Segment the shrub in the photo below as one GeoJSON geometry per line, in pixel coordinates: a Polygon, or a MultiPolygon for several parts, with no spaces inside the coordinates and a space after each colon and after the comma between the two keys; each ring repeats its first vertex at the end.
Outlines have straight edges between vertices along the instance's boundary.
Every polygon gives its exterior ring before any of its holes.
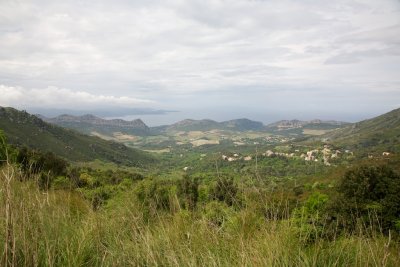
{"type": "Polygon", "coordinates": [[[80,174],[79,179],[79,185],[82,187],[86,187],[93,188],[95,184],[95,178],[93,177],[89,174],[85,172],[84,172],[80,174]]]}
{"type": "Polygon", "coordinates": [[[317,214],[324,207],[328,200],[328,196],[324,194],[318,192],[314,192],[307,200],[305,203],[304,207],[306,208],[307,213],[313,214],[317,214]]]}
{"type": "Polygon", "coordinates": [[[221,228],[231,221],[233,216],[234,212],[231,207],[228,207],[226,203],[215,201],[214,201],[207,203],[207,204],[204,209],[204,216],[208,223],[212,225],[212,226],[221,227],[221,228]]]}
{"type": "Polygon", "coordinates": [[[63,176],[57,176],[52,182],[52,188],[57,190],[58,189],[69,189],[73,188],[73,184],[72,183],[67,177],[63,176]]]}
{"type": "Polygon", "coordinates": [[[223,177],[219,178],[218,178],[217,182],[213,190],[212,195],[213,199],[216,200],[224,202],[229,206],[231,206],[235,203],[237,199],[236,198],[238,192],[238,188],[236,184],[234,182],[232,178],[228,178],[223,177]]]}
{"type": "Polygon", "coordinates": [[[43,170],[50,172],[53,176],[66,175],[67,171],[68,163],[63,159],[50,152],[46,152],[48,153],[43,154],[39,157],[39,161],[41,166],[43,170]]]}
{"type": "Polygon", "coordinates": [[[97,210],[102,205],[111,197],[112,193],[112,189],[109,187],[100,187],[98,188],[97,188],[91,192],[91,201],[93,210],[97,210]]]}
{"type": "Polygon", "coordinates": [[[302,242],[306,243],[310,243],[316,241],[320,237],[324,235],[326,230],[325,227],[325,221],[324,211],[326,204],[328,201],[328,196],[324,194],[318,192],[314,192],[306,201],[302,207],[295,209],[292,214],[293,229],[302,242]]]}
{"type": "Polygon", "coordinates": [[[173,198],[174,198],[176,191],[176,187],[169,181],[159,181],[148,179],[139,182],[135,188],[134,192],[137,198],[141,203],[145,211],[149,215],[153,215],[159,210],[172,211],[174,208],[173,198]]]}
{"type": "Polygon", "coordinates": [[[7,148],[5,135],[4,135],[3,131],[0,130],[0,165],[7,160],[7,148]]]}
{"type": "Polygon", "coordinates": [[[188,176],[186,175],[179,181],[178,186],[178,194],[181,204],[183,208],[191,210],[195,209],[199,196],[199,189],[198,191],[199,184],[197,179],[192,179],[188,176]]]}
{"type": "Polygon", "coordinates": [[[20,166],[22,171],[27,175],[41,173],[39,172],[43,171],[54,177],[59,176],[65,176],[67,173],[68,162],[52,153],[51,152],[43,153],[34,150],[30,150],[25,147],[20,148],[16,157],[16,161],[20,166]]]}
{"type": "Polygon", "coordinates": [[[377,223],[382,230],[386,231],[390,229],[395,229],[395,226],[400,217],[400,176],[387,166],[360,166],[352,169],[346,172],[340,182],[337,188],[338,196],[331,204],[331,214],[334,218],[338,217],[342,219],[341,223],[353,229],[359,220],[368,226],[377,223]]]}
{"type": "Polygon", "coordinates": [[[47,173],[41,172],[38,177],[37,183],[39,188],[39,189],[44,190],[48,190],[50,188],[52,180],[52,177],[47,173]]]}

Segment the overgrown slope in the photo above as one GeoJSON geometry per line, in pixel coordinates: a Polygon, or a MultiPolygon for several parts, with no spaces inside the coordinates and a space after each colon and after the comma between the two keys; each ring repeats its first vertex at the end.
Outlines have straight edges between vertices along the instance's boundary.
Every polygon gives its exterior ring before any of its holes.
{"type": "Polygon", "coordinates": [[[248,119],[242,118],[243,119],[238,119],[220,122],[215,121],[207,119],[199,120],[186,119],[165,127],[164,131],[207,131],[216,129],[219,130],[245,131],[254,131],[263,130],[264,126],[261,122],[253,121],[248,119]]]}
{"type": "Polygon", "coordinates": [[[123,134],[146,136],[150,134],[150,129],[142,120],[138,119],[131,121],[127,121],[119,119],[106,120],[89,114],[81,116],[63,115],[53,118],[48,118],[42,117],[43,120],[50,123],[66,128],[73,129],[85,134],[91,134],[95,132],[108,136],[113,136],[114,133],[119,132],[123,134]]]}
{"type": "Polygon", "coordinates": [[[316,119],[308,121],[294,120],[283,120],[272,123],[265,126],[265,130],[272,133],[282,135],[297,135],[301,136],[301,135],[305,134],[305,131],[310,130],[315,131],[319,131],[322,133],[330,131],[336,129],[342,128],[350,124],[350,123],[338,121],[324,121],[316,119]]]}
{"type": "Polygon", "coordinates": [[[396,109],[374,118],[355,123],[342,129],[336,130],[325,135],[323,138],[340,145],[345,145],[354,149],[364,149],[367,151],[379,151],[386,150],[395,153],[400,153],[400,109],[396,109]]]}
{"type": "Polygon", "coordinates": [[[85,135],[54,125],[49,124],[38,118],[24,111],[19,111],[13,108],[8,108],[0,107],[0,129],[4,130],[8,140],[12,144],[18,146],[24,146],[44,151],[48,151],[72,161],[91,161],[98,159],[105,161],[110,161],[119,164],[134,166],[143,166],[154,160],[147,154],[138,150],[126,147],[125,145],[103,140],[99,138],[85,135]]]}

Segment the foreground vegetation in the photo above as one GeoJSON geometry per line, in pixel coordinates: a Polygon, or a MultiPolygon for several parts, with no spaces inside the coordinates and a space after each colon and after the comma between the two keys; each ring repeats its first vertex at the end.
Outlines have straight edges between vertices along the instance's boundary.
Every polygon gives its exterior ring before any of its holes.
{"type": "MultiPolygon", "coordinates": [[[[303,159],[286,156],[292,153],[305,153],[311,149],[306,146],[270,145],[275,152],[273,156],[253,154],[254,146],[233,147],[228,142],[221,144],[222,152],[213,147],[203,146],[195,151],[189,146],[175,147],[167,154],[158,156],[158,162],[149,160],[145,168],[122,166],[99,160],[89,164],[71,162],[52,153],[7,145],[4,134],[0,133],[0,266],[398,266],[400,262],[400,159],[395,155],[381,157],[375,156],[361,160],[349,153],[331,161],[332,165],[325,163],[325,154],[315,154],[317,160],[308,162],[303,159]],[[250,161],[242,160],[240,155],[251,155],[255,158],[250,161]],[[223,159],[224,155],[237,159],[231,162],[223,159]]],[[[314,143],[319,146],[326,148],[324,144],[314,143]]]]}
{"type": "Polygon", "coordinates": [[[202,179],[185,176],[177,180],[156,179],[126,172],[120,173],[81,169],[78,178],[72,176],[74,172],[60,166],[59,162],[39,171],[24,170],[24,165],[9,159],[0,169],[1,184],[0,233],[1,266],[10,266],[397,266],[400,261],[398,229],[399,208],[398,203],[400,177],[387,166],[363,166],[350,169],[331,193],[314,187],[307,194],[296,192],[301,197],[293,198],[296,194],[281,190],[271,190],[262,183],[234,180],[221,174],[213,180],[202,179]],[[51,178],[43,184],[43,171],[50,176],[57,170],[67,171],[64,181],[59,176],[51,178]],[[366,183],[366,187],[359,186],[366,183]]]}
{"type": "Polygon", "coordinates": [[[168,200],[168,207],[163,205],[155,198],[147,199],[150,203],[140,199],[140,186],[134,187],[115,198],[100,210],[94,211],[88,202],[75,192],[62,190],[40,191],[34,181],[20,182],[15,168],[11,166],[4,166],[1,171],[2,184],[0,217],[2,265],[33,266],[230,266],[397,266],[400,259],[398,242],[389,235],[382,234],[377,228],[358,225],[354,232],[334,233],[329,239],[320,235],[325,226],[306,218],[289,213],[284,197],[281,207],[266,198],[244,198],[246,204],[239,209],[217,200],[191,210],[190,206],[186,209],[181,206],[177,194],[168,200]]]}

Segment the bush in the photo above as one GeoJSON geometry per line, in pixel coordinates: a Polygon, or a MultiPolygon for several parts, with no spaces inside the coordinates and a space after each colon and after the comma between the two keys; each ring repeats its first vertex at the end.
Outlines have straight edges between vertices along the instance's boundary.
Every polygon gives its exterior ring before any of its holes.
{"type": "Polygon", "coordinates": [[[228,207],[226,203],[215,201],[213,201],[208,203],[205,207],[204,214],[205,219],[213,226],[219,227],[223,227],[232,220],[234,213],[234,212],[231,207],[228,207]]]}
{"type": "Polygon", "coordinates": [[[169,211],[173,211],[175,207],[173,201],[174,196],[176,196],[176,188],[172,182],[168,181],[159,181],[148,179],[150,180],[144,180],[139,182],[135,188],[134,192],[137,198],[142,204],[145,211],[149,215],[154,215],[159,210],[169,211]]]}
{"type": "Polygon", "coordinates": [[[52,188],[57,190],[58,189],[69,189],[74,188],[73,184],[72,183],[67,177],[63,176],[57,176],[52,182],[52,188]]]}
{"type": "Polygon", "coordinates": [[[0,130],[0,166],[3,163],[7,160],[7,150],[6,139],[4,134],[3,131],[0,130]]]}
{"type": "Polygon", "coordinates": [[[303,206],[294,210],[292,215],[293,229],[302,242],[307,243],[315,242],[318,238],[326,234],[325,224],[325,220],[324,211],[326,204],[328,201],[328,196],[324,194],[318,192],[314,192],[306,201],[303,206]]]}
{"type": "Polygon", "coordinates": [[[30,150],[24,147],[18,150],[18,154],[16,157],[16,161],[20,166],[23,173],[27,175],[40,173],[42,171],[54,177],[59,176],[65,176],[67,173],[68,162],[52,153],[51,152],[43,153],[34,150],[30,150]]]}
{"type": "Polygon", "coordinates": [[[236,204],[236,197],[238,192],[238,188],[236,184],[234,182],[232,178],[228,178],[222,177],[220,179],[219,177],[212,193],[212,196],[214,200],[225,202],[228,206],[232,206],[235,202],[236,204]]]}
{"type": "Polygon", "coordinates": [[[353,230],[358,221],[362,221],[365,225],[370,226],[376,223],[382,230],[387,231],[390,229],[395,229],[396,223],[400,217],[400,176],[389,167],[385,166],[360,166],[347,171],[341,180],[337,188],[338,196],[331,204],[331,216],[341,218],[341,223],[353,230]]]}
{"type": "Polygon", "coordinates": [[[193,210],[195,209],[199,196],[199,189],[198,191],[199,184],[197,179],[192,179],[188,176],[186,175],[179,181],[178,186],[178,194],[180,201],[182,207],[186,209],[193,210]]]}

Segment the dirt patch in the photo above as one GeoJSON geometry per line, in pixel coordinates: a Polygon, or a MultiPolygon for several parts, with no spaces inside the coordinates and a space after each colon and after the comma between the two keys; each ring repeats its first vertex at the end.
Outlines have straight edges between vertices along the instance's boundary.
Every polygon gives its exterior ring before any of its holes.
{"type": "Polygon", "coordinates": [[[327,130],[323,130],[307,129],[303,129],[303,134],[308,135],[316,135],[314,136],[322,135],[328,132],[327,130]]]}
{"type": "Polygon", "coordinates": [[[136,136],[124,134],[120,132],[114,132],[113,135],[117,140],[132,141],[136,141],[138,138],[136,136]]]}
{"type": "Polygon", "coordinates": [[[190,143],[195,147],[205,145],[217,145],[219,144],[219,140],[212,140],[198,139],[200,140],[195,140],[190,143]]]}
{"type": "Polygon", "coordinates": [[[94,131],[93,130],[90,134],[94,136],[96,136],[102,139],[107,140],[109,141],[115,139],[109,136],[104,135],[94,131]]]}

